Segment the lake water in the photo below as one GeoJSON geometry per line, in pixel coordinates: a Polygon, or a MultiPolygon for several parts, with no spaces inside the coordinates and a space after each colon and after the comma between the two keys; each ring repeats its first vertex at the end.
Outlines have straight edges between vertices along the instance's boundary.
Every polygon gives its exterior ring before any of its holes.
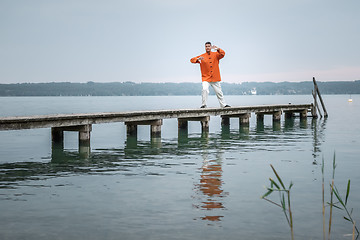
{"type": "MultiPolygon", "coordinates": [[[[239,127],[239,119],[231,119],[230,128],[222,127],[220,117],[211,117],[209,134],[202,134],[200,122],[189,122],[188,134],[178,134],[177,119],[167,119],[163,121],[161,141],[151,140],[149,126],[139,126],[137,139],[126,137],[126,129],[123,123],[95,124],[91,133],[91,153],[87,158],[78,153],[78,138],[76,132],[65,132],[64,150],[56,153],[52,152],[50,129],[37,129],[13,131],[0,131],[0,239],[207,239],[290,239],[290,231],[281,209],[259,198],[266,192],[265,186],[269,186],[269,177],[275,178],[269,164],[274,166],[287,186],[293,180],[291,201],[294,218],[295,239],[322,239],[321,164],[323,157],[325,162],[326,202],[330,199],[328,187],[331,179],[333,158],[335,151],[337,164],[335,183],[340,192],[345,193],[347,180],[351,178],[351,189],[348,206],[354,209],[353,216],[360,224],[360,173],[359,145],[360,127],[360,95],[352,95],[353,102],[348,102],[349,95],[324,95],[324,99],[330,118],[302,121],[298,118],[285,121],[283,116],[280,125],[273,125],[271,116],[265,116],[263,125],[256,124],[256,116],[252,115],[249,128],[239,127]]],[[[111,112],[158,109],[196,108],[200,106],[200,96],[164,96],[154,97],[0,97],[0,116],[14,116],[68,113],[111,112]]],[[[226,96],[227,103],[234,106],[273,104],[291,104],[312,103],[312,96],[226,96]]],[[[332,239],[351,239],[352,225],[342,218],[344,212],[334,209],[332,231],[332,239]]],[[[208,106],[218,107],[217,98],[210,96],[208,106]]],[[[278,203],[278,196],[274,194],[269,197],[278,203]]]]}

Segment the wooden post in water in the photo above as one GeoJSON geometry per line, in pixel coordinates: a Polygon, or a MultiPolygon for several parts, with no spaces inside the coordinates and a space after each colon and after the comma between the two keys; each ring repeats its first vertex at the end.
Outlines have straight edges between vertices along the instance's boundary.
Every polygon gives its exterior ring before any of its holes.
{"type": "Polygon", "coordinates": [[[281,111],[277,111],[273,113],[273,122],[280,122],[281,120],[281,113],[282,115],[281,111]]]}
{"type": "Polygon", "coordinates": [[[306,109],[301,112],[300,113],[300,119],[302,120],[306,120],[307,118],[307,116],[308,110],[306,109]]]}
{"type": "Polygon", "coordinates": [[[92,130],[92,125],[90,124],[86,125],[83,125],[78,127],[77,131],[79,132],[79,144],[82,145],[88,145],[90,142],[90,134],[92,130]]]}
{"type": "Polygon", "coordinates": [[[231,126],[230,125],[230,117],[226,116],[221,116],[221,125],[231,126]]]}
{"type": "Polygon", "coordinates": [[[325,106],[325,105],[321,96],[317,83],[315,79],[315,77],[313,77],[314,89],[315,87],[314,91],[317,92],[318,96],[319,95],[320,102],[322,106],[324,113],[324,117],[327,118],[328,116],[325,106]]]}
{"type": "Polygon", "coordinates": [[[178,118],[178,130],[181,131],[186,131],[187,133],[188,127],[188,121],[200,121],[202,129],[202,132],[206,132],[209,131],[209,126],[210,116],[206,116],[204,117],[196,117],[182,118],[178,118]]]}
{"type": "Polygon", "coordinates": [[[92,129],[92,125],[88,124],[90,125],[84,125],[79,127],[78,132],[79,130],[79,151],[80,157],[84,158],[88,158],[90,155],[91,150],[90,145],[90,136],[92,129]]]}
{"type": "Polygon", "coordinates": [[[314,104],[312,102],[311,107],[311,114],[313,118],[317,118],[316,109],[314,104]]]}
{"type": "Polygon", "coordinates": [[[322,115],[319,106],[318,108],[317,97],[317,91],[312,91],[312,93],[314,100],[314,114],[316,114],[312,116],[315,118],[319,117],[318,116],[316,112],[316,110],[317,110],[320,116],[321,119],[322,117],[322,115]]]}
{"type": "Polygon", "coordinates": [[[137,126],[140,125],[150,125],[150,132],[151,138],[157,138],[161,137],[161,131],[162,119],[157,119],[159,120],[153,120],[139,121],[135,121],[125,122],[125,124],[127,127],[127,136],[129,136],[133,137],[137,136],[137,126]]]}
{"type": "Polygon", "coordinates": [[[281,128],[281,124],[280,124],[282,112],[281,111],[277,111],[275,112],[274,112],[272,116],[273,128],[274,131],[279,131],[281,128]]]}
{"type": "Polygon", "coordinates": [[[64,131],[76,131],[78,132],[79,152],[81,157],[83,157],[87,158],[90,154],[90,134],[92,130],[92,125],[90,124],[86,124],[88,125],[82,125],[63,127],[53,127],[51,128],[52,140],[52,148],[55,149],[63,149],[64,143],[64,131]]]}
{"type": "Polygon", "coordinates": [[[251,115],[251,113],[241,113],[243,114],[239,114],[223,115],[221,117],[221,125],[224,126],[230,126],[230,119],[233,118],[239,118],[239,124],[244,126],[248,126],[249,124],[249,119],[251,115]]]}
{"type": "Polygon", "coordinates": [[[137,136],[137,125],[135,124],[131,124],[131,122],[126,122],[128,123],[124,123],[126,124],[127,132],[127,136],[133,136],[131,137],[137,136]]]}
{"type": "Polygon", "coordinates": [[[264,114],[259,112],[257,113],[256,114],[257,122],[262,123],[263,123],[264,119],[264,114]]]}
{"type": "Polygon", "coordinates": [[[240,126],[249,126],[250,122],[251,113],[250,115],[250,113],[246,113],[239,116],[239,122],[240,126]]]}
{"type": "Polygon", "coordinates": [[[294,112],[290,111],[286,111],[285,114],[285,119],[290,119],[294,117],[294,112]]]}
{"type": "Polygon", "coordinates": [[[64,132],[61,127],[52,127],[51,130],[52,143],[54,146],[54,144],[58,146],[63,146],[64,140],[64,132]]]}
{"type": "Polygon", "coordinates": [[[207,117],[203,117],[201,121],[202,130],[203,134],[205,132],[209,132],[209,126],[210,116],[205,116],[207,117]]]}
{"type": "Polygon", "coordinates": [[[183,130],[187,130],[188,128],[188,121],[189,120],[185,119],[178,118],[178,127],[180,131],[180,129],[183,130]]]}
{"type": "Polygon", "coordinates": [[[151,124],[150,130],[151,132],[150,131],[151,138],[161,138],[161,126],[163,122],[161,118],[160,120],[154,120],[151,124]]]}
{"type": "Polygon", "coordinates": [[[59,158],[59,156],[61,156],[63,155],[64,147],[64,132],[61,128],[57,127],[52,127],[51,130],[52,146],[51,144],[52,156],[52,161],[53,161],[59,158]]]}

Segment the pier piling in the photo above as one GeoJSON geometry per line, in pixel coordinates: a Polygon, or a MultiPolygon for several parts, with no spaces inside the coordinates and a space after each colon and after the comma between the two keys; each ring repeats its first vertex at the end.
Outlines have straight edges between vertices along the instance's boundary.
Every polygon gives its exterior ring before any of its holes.
{"type": "Polygon", "coordinates": [[[279,111],[277,111],[273,113],[273,122],[280,122],[281,118],[281,113],[283,112],[279,111]]]}
{"type": "Polygon", "coordinates": [[[207,117],[203,117],[201,120],[201,124],[203,134],[205,132],[209,132],[209,126],[210,116],[205,116],[207,117]]]}
{"type": "Polygon", "coordinates": [[[239,117],[239,122],[240,126],[249,126],[250,122],[251,113],[244,113],[246,114],[241,114],[239,117]]]}
{"type": "Polygon", "coordinates": [[[91,124],[87,124],[85,125],[70,126],[62,127],[52,127],[51,130],[52,146],[53,150],[60,150],[64,148],[64,132],[67,131],[77,131],[78,133],[78,140],[79,152],[81,156],[85,157],[89,156],[90,152],[90,137],[92,129],[92,125],[91,124]]]}
{"type": "Polygon", "coordinates": [[[151,138],[156,138],[161,137],[161,131],[162,119],[155,119],[157,120],[138,121],[125,122],[125,124],[127,128],[127,135],[130,136],[137,136],[137,126],[140,125],[149,125],[150,127],[150,132],[151,138]]]}

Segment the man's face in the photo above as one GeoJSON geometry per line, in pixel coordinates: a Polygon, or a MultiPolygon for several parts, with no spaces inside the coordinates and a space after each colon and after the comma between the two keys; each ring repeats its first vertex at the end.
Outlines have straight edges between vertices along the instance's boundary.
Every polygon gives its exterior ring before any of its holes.
{"type": "Polygon", "coordinates": [[[211,50],[211,44],[205,44],[205,49],[208,54],[211,50]]]}

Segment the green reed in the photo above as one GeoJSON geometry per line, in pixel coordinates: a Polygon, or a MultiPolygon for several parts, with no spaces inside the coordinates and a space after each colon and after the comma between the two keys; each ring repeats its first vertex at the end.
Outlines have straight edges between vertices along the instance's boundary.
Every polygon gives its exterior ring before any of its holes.
{"type": "Polygon", "coordinates": [[[268,191],[262,196],[262,200],[263,199],[281,208],[285,216],[291,231],[291,239],[294,239],[293,222],[293,218],[291,208],[290,191],[293,185],[292,181],[287,189],[279,175],[276,171],[274,167],[270,165],[276,177],[278,182],[271,178],[269,178],[270,182],[270,187],[266,187],[268,191]],[[274,192],[279,192],[280,204],[273,201],[267,198],[265,198],[274,192]]]}
{"type": "MultiPolygon", "coordinates": [[[[333,200],[334,190],[333,192],[334,186],[335,170],[336,166],[335,153],[334,153],[332,169],[332,180],[330,186],[330,202],[328,202],[326,203],[330,206],[329,215],[328,234],[328,240],[330,240],[331,229],[332,223],[332,212],[334,204],[333,200]]],[[[322,210],[323,218],[323,239],[325,240],[326,238],[326,234],[325,227],[326,229],[325,220],[325,202],[324,193],[325,189],[324,176],[324,166],[325,166],[324,162],[324,158],[322,158],[322,200],[323,212],[322,210]]]]}
{"type": "MultiPolygon", "coordinates": [[[[332,169],[333,171],[332,176],[332,180],[330,186],[330,202],[327,202],[330,208],[329,222],[328,235],[328,239],[330,239],[331,232],[332,218],[332,213],[333,207],[345,211],[346,215],[342,217],[347,221],[351,222],[353,227],[352,238],[353,239],[355,239],[355,230],[356,232],[356,240],[359,236],[359,231],[354,220],[353,221],[352,214],[353,210],[352,208],[349,212],[348,206],[347,206],[350,193],[350,182],[351,184],[350,178],[348,181],[345,196],[345,202],[343,199],[339,191],[335,185],[334,182],[335,177],[336,161],[336,157],[335,153],[334,153],[332,169]],[[334,195],[338,201],[334,203],[334,195]]],[[[323,163],[322,170],[322,178],[324,179],[324,160],[323,158],[322,165],[323,163]]],[[[323,212],[323,219],[325,219],[324,210],[323,212]]],[[[324,232],[324,240],[325,238],[325,231],[324,232]]],[[[323,201],[323,206],[324,204],[324,199],[323,201]]],[[[324,185],[324,180],[323,181],[323,185],[324,185]]],[[[323,186],[323,191],[324,191],[324,187],[323,186]]],[[[324,228],[325,229],[325,225],[324,228]]]]}
{"type": "MultiPolygon", "coordinates": [[[[325,211],[326,203],[329,207],[329,214],[328,233],[327,231],[328,239],[330,240],[332,222],[333,208],[336,208],[345,211],[345,216],[343,216],[344,219],[352,223],[352,239],[359,238],[359,231],[356,225],[356,223],[352,217],[353,209],[348,210],[348,201],[350,193],[350,178],[348,181],[345,196],[345,198],[342,198],[340,193],[334,183],[335,181],[336,158],[334,153],[332,168],[332,177],[330,187],[330,202],[325,203],[325,191],[324,168],[324,159],[322,159],[322,204],[323,226],[323,239],[326,240],[326,222],[325,211]],[[337,202],[334,202],[335,198],[337,199],[337,202]]],[[[261,198],[281,208],[285,216],[290,228],[291,232],[291,239],[294,239],[294,231],[293,220],[291,208],[290,193],[293,184],[291,181],[288,188],[286,188],[281,178],[272,165],[270,165],[276,177],[277,181],[269,177],[270,183],[270,187],[267,187],[267,192],[261,198]],[[274,192],[279,192],[280,203],[277,203],[267,198],[267,197],[274,192]]]]}

